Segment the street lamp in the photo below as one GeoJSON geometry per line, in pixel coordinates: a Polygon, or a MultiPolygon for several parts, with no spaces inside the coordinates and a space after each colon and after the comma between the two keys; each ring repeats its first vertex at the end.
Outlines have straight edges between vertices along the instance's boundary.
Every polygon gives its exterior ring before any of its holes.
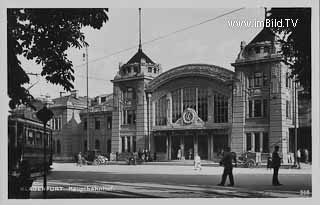
{"type": "Polygon", "coordinates": [[[43,123],[44,133],[44,143],[43,148],[44,156],[43,161],[44,159],[44,167],[43,184],[43,197],[46,198],[47,198],[47,181],[46,177],[47,167],[47,162],[46,157],[47,159],[46,152],[47,146],[46,148],[47,142],[47,136],[45,135],[46,133],[46,125],[49,120],[53,117],[53,114],[51,110],[46,107],[46,104],[43,108],[36,113],[37,118],[43,123]]]}

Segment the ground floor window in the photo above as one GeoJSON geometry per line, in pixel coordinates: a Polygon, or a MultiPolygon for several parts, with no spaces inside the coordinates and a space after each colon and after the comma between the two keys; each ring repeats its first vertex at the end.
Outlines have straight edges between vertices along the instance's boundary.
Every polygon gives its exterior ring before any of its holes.
{"type": "Polygon", "coordinates": [[[60,154],[61,152],[61,147],[60,140],[57,140],[57,153],[60,154]]]}
{"type": "Polygon", "coordinates": [[[100,148],[100,141],[99,140],[95,140],[95,149],[99,150],[100,148]]]}
{"type": "Polygon", "coordinates": [[[248,132],[250,133],[246,133],[246,138],[245,143],[246,141],[246,151],[260,152],[267,153],[269,152],[269,137],[268,132],[248,132]]]}

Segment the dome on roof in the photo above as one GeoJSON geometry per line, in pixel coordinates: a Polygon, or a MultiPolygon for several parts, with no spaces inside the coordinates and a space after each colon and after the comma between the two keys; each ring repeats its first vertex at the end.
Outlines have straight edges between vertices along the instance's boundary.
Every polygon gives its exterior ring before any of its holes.
{"type": "Polygon", "coordinates": [[[145,63],[156,64],[141,50],[143,49],[139,48],[138,51],[127,63],[128,64],[141,63],[141,60],[145,61],[145,63]]]}
{"type": "Polygon", "coordinates": [[[256,43],[269,41],[271,42],[275,41],[276,36],[274,32],[270,30],[272,29],[265,27],[255,36],[255,38],[248,44],[252,44],[256,43]]]}

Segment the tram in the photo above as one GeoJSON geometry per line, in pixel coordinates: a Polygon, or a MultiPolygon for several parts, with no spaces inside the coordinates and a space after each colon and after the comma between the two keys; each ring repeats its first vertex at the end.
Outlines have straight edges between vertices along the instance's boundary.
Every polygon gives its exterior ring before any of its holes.
{"type": "Polygon", "coordinates": [[[8,169],[9,177],[18,177],[21,173],[22,169],[29,169],[32,175],[39,174],[44,170],[45,163],[48,171],[52,163],[53,148],[52,145],[52,131],[50,127],[46,126],[47,127],[45,131],[44,130],[43,124],[39,121],[32,119],[28,119],[18,115],[11,115],[8,119],[8,169]],[[46,143],[46,159],[44,163],[44,143],[46,143]]]}

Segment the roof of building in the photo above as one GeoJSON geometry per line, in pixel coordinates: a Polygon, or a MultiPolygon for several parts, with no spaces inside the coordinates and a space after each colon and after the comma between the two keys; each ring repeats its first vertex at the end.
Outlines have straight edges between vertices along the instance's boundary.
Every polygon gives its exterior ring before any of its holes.
{"type": "Polygon", "coordinates": [[[141,50],[143,49],[139,48],[138,51],[127,63],[128,64],[140,63],[142,58],[145,59],[146,63],[156,64],[141,50]]]}
{"type": "Polygon", "coordinates": [[[271,42],[275,40],[276,35],[275,34],[270,28],[264,27],[254,38],[249,44],[252,44],[260,42],[271,41],[271,42]]]}
{"type": "Polygon", "coordinates": [[[217,80],[220,82],[224,83],[228,83],[234,80],[234,72],[225,68],[219,66],[206,64],[186,64],[188,65],[184,65],[173,68],[161,74],[152,80],[148,83],[147,88],[148,91],[152,91],[164,84],[175,79],[183,77],[196,77],[194,76],[200,77],[204,77],[217,80]]]}
{"type": "Polygon", "coordinates": [[[53,99],[51,100],[55,103],[50,107],[63,106],[65,106],[70,104],[70,103],[75,106],[81,106],[86,105],[86,101],[87,97],[76,97],[72,95],[66,95],[68,96],[64,96],[53,99]]]}

